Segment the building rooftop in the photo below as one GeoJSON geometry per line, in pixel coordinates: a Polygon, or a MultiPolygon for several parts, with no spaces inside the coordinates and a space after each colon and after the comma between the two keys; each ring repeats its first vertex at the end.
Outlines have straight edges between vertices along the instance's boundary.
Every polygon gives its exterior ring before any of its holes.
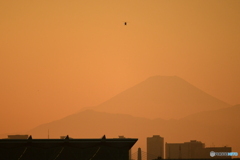
{"type": "Polygon", "coordinates": [[[78,159],[90,159],[93,155],[95,160],[100,160],[104,159],[106,160],[119,159],[128,160],[129,156],[129,149],[136,143],[138,139],[108,139],[104,136],[99,139],[71,139],[67,135],[65,139],[34,139],[30,135],[28,139],[0,139],[0,152],[1,158],[10,160],[15,159],[28,160],[53,159],[57,157],[57,160],[64,160],[69,159],[73,160],[78,159]]]}

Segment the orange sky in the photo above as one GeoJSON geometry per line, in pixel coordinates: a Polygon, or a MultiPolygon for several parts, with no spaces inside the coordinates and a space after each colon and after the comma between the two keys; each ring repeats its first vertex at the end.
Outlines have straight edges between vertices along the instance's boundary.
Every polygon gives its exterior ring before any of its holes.
{"type": "Polygon", "coordinates": [[[0,110],[0,133],[7,133],[30,129],[37,125],[55,120],[78,111],[81,107],[97,105],[107,100],[118,93],[142,81],[151,76],[160,75],[175,75],[180,77],[206,92],[232,105],[240,103],[240,29],[240,0],[216,0],[206,1],[194,0],[123,0],[119,1],[113,0],[74,0],[70,1],[64,0],[43,0],[39,1],[25,0],[0,0],[0,110]],[[129,22],[127,26],[122,23],[129,22]]]}

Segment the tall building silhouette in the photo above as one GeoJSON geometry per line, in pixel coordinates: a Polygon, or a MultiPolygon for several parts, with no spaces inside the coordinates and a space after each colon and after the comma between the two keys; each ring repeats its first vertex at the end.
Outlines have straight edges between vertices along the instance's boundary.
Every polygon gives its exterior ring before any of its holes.
{"type": "Polygon", "coordinates": [[[156,159],[159,157],[163,159],[164,157],[164,138],[159,136],[160,135],[153,135],[153,137],[147,137],[147,160],[151,160],[156,159]]]}
{"type": "Polygon", "coordinates": [[[166,143],[165,153],[165,157],[168,159],[175,159],[194,158],[198,158],[201,150],[205,147],[205,144],[199,141],[193,140],[189,141],[191,142],[177,143],[166,143]]]}
{"type": "Polygon", "coordinates": [[[142,160],[141,149],[142,148],[138,148],[138,152],[137,156],[138,154],[137,160],[142,160]]]}

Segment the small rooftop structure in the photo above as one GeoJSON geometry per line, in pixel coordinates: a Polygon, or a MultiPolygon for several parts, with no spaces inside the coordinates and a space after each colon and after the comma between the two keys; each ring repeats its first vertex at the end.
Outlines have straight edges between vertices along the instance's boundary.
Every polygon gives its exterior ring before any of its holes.
{"type": "Polygon", "coordinates": [[[8,135],[8,139],[28,139],[29,136],[27,135],[8,135]]]}

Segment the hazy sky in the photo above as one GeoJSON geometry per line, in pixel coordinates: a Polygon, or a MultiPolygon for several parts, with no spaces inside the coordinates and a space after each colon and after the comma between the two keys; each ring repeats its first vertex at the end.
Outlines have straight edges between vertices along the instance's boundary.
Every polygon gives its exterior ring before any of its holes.
{"type": "Polygon", "coordinates": [[[118,93],[154,75],[170,76],[175,75],[180,77],[206,92],[230,104],[234,105],[240,102],[240,0],[127,0],[43,0],[39,1],[25,0],[0,0],[0,110],[0,133],[13,132],[32,128],[40,124],[64,117],[81,109],[81,107],[97,105],[107,100],[118,93]],[[126,20],[128,25],[123,25],[126,20]]]}

